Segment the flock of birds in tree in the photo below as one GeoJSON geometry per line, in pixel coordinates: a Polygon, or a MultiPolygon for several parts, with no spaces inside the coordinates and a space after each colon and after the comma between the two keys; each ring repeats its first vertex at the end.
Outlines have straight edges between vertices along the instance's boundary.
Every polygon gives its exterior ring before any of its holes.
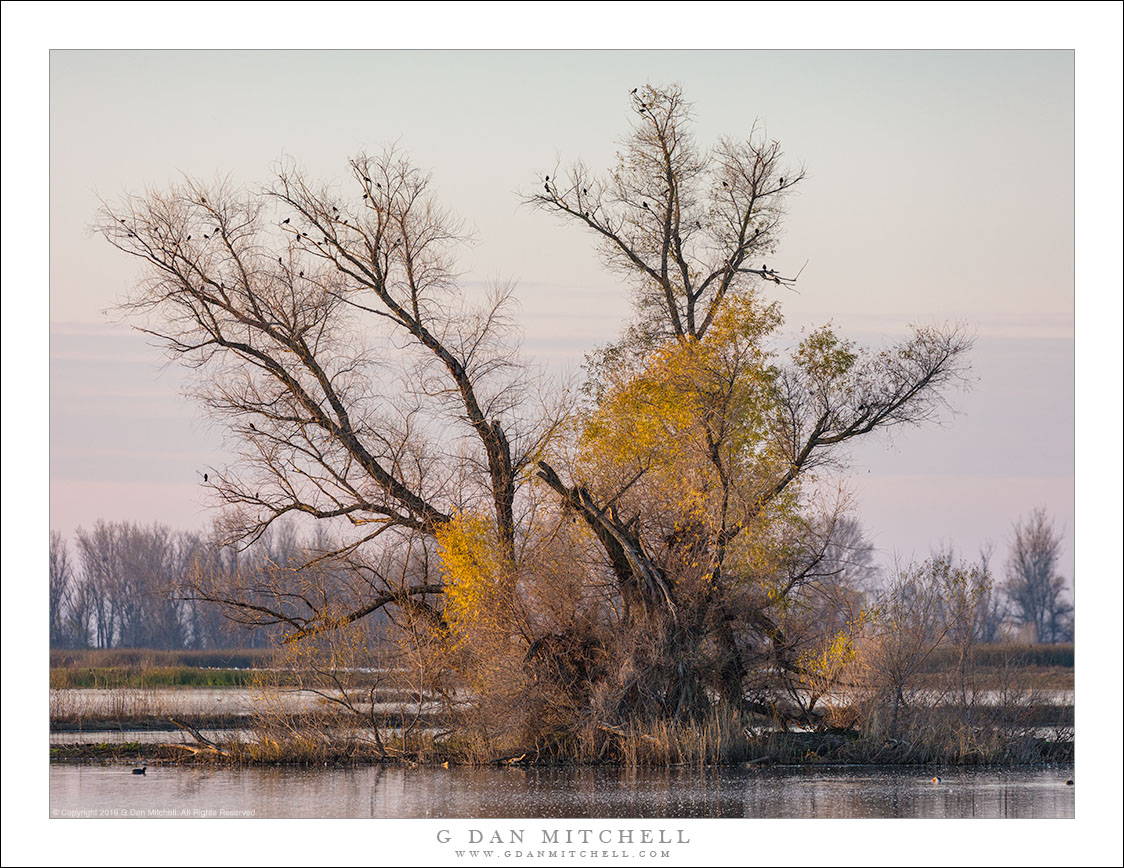
{"type": "MultiPolygon", "coordinates": [[[[759,270],[745,269],[780,284],[785,285],[795,280],[790,281],[778,275],[775,269],[770,269],[764,263],[759,270]]],[[[369,200],[371,184],[381,191],[383,185],[364,175],[360,176],[367,186],[367,192],[363,192],[363,200],[369,200]]],[[[638,88],[632,88],[631,95],[637,98],[641,111],[650,111],[652,106],[642,101],[638,95],[638,88]]],[[[544,191],[557,197],[556,191],[552,190],[550,183],[550,175],[545,175],[544,180],[544,191]]],[[[210,234],[204,233],[202,237],[207,241],[221,234],[221,227],[216,226],[210,234]]],[[[278,224],[283,227],[291,225],[292,217],[287,217],[278,224]]],[[[646,211],[651,212],[651,208],[647,200],[641,200],[641,207],[646,211]]],[[[700,220],[695,220],[695,227],[700,230],[704,228],[700,220]]],[[[338,207],[333,206],[333,212],[337,220],[340,213],[338,207]]],[[[205,483],[209,481],[209,473],[203,472],[202,477],[205,483]]],[[[778,188],[784,188],[784,177],[778,180],[778,188]]],[[[130,238],[137,237],[134,231],[128,231],[126,235],[130,238]]],[[[754,238],[758,237],[762,231],[759,226],[754,233],[754,238]]],[[[299,237],[308,238],[308,232],[298,232],[299,237]]],[[[723,188],[729,189],[729,184],[725,180],[721,182],[723,188]]],[[[588,187],[582,187],[582,195],[588,195],[588,187]]],[[[325,235],[322,243],[328,243],[332,240],[325,235]]],[[[128,228],[127,220],[119,218],[120,222],[128,228]]],[[[256,428],[252,423],[248,426],[252,431],[257,432],[256,428]]],[[[278,256],[278,263],[284,265],[283,257],[278,256]]],[[[192,234],[187,234],[186,241],[192,241],[192,234]]],[[[342,219],[341,223],[348,226],[348,219],[342,219]]],[[[582,216],[588,219],[590,212],[586,211],[582,216]]],[[[137,774],[144,774],[143,770],[133,770],[137,774]]],[[[733,266],[733,261],[729,260],[726,265],[733,266]]],[[[401,241],[395,241],[394,248],[399,245],[401,241]]],[[[201,203],[206,204],[206,198],[201,198],[201,203]]],[[[305,272],[301,271],[298,276],[303,277],[305,272]]]]}
{"type": "MultiPolygon", "coordinates": [[[[773,269],[768,268],[764,263],[759,270],[745,269],[745,271],[758,274],[778,284],[791,288],[791,284],[795,282],[796,278],[787,279],[781,276],[773,269]]],[[[544,191],[554,199],[558,198],[557,190],[551,187],[551,177],[548,173],[544,178],[544,191]]],[[[638,94],[638,88],[633,88],[630,93],[637,101],[641,112],[651,110],[651,105],[642,101],[638,94]]],[[[641,200],[641,208],[651,213],[652,209],[646,200],[641,200]]],[[[779,177],[777,191],[783,189],[785,185],[785,177],[779,177]]],[[[700,230],[704,228],[700,220],[695,220],[695,227],[700,230]]],[[[759,226],[754,233],[754,240],[760,235],[762,230],[759,226]]],[[[730,189],[729,183],[723,179],[722,184],[723,189],[730,189]]],[[[588,211],[583,211],[582,216],[587,219],[591,216],[588,211]]],[[[582,195],[588,195],[588,188],[582,187],[582,195]]],[[[734,264],[732,260],[728,260],[726,264],[730,268],[734,264]]],[[[664,196],[669,192],[665,189],[664,196]]]]}

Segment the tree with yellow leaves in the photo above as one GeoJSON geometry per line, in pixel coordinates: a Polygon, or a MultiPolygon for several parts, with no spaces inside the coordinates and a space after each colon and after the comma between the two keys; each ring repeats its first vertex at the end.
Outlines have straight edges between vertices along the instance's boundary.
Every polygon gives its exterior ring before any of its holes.
{"type": "Polygon", "coordinates": [[[546,176],[528,202],[592,232],[607,263],[634,286],[637,314],[620,341],[592,354],[584,407],[556,395],[536,404],[510,340],[509,291],[501,287],[475,305],[459,284],[455,264],[461,224],[437,204],[426,177],[395,151],[352,159],[348,188],[318,185],[290,164],[260,193],[195,183],[105,206],[99,228],[112,245],[142,261],[148,275],[126,306],[169,351],[197,372],[197,393],[241,445],[237,460],[205,478],[221,505],[229,538],[252,542],[282,517],[296,513],[336,529],[308,561],[337,564],[333,586],[306,587],[298,580],[256,585],[199,583],[197,595],[227,606],[243,623],[282,625],[290,642],[304,641],[384,613],[388,627],[468,692],[493,732],[504,708],[527,737],[561,740],[596,719],[611,727],[636,718],[696,720],[718,705],[782,713],[779,702],[818,654],[830,653],[838,633],[814,629],[815,589],[829,584],[838,515],[813,510],[813,471],[837,461],[842,444],[877,430],[930,419],[960,371],[970,342],[957,329],[920,329],[901,344],[867,353],[825,327],[809,333],[790,354],[780,346],[781,311],[767,292],[796,282],[761,260],[776,249],[788,194],[805,179],[802,169],[785,167],[780,146],[756,132],[702,151],[690,133],[690,108],[679,88],[646,86],[633,92],[634,125],[615,169],[600,177],[581,163],[546,176]]]}
{"type": "MultiPolygon", "coordinates": [[[[688,132],[689,109],[678,88],[645,87],[634,94],[634,129],[613,172],[599,180],[580,161],[563,177],[556,173],[529,201],[593,233],[608,263],[634,280],[639,314],[620,342],[595,353],[590,364],[592,406],[577,437],[576,458],[562,474],[549,459],[539,461],[539,476],[595,535],[621,597],[618,632],[644,662],[627,666],[616,711],[623,715],[698,716],[717,702],[744,705],[750,674],[763,669],[800,676],[809,653],[786,627],[808,608],[807,589],[818,581],[835,522],[810,517],[802,485],[816,469],[838,461],[840,445],[881,428],[928,420],[943,402],[944,390],[960,376],[970,341],[957,329],[918,328],[910,340],[871,354],[824,327],[808,333],[785,363],[774,345],[781,318],[777,303],[764,301],[764,288],[794,282],[751,260],[776,245],[785,196],[804,176],[802,170],[784,169],[778,144],[753,135],[745,142],[725,140],[707,155],[698,150],[688,132]]],[[[757,705],[778,714],[768,690],[757,705]]]]}

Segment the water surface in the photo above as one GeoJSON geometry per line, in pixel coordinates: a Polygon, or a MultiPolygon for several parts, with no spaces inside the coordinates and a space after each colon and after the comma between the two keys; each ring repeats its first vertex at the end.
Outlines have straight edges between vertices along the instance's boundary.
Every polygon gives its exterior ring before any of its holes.
{"type": "Polygon", "coordinates": [[[1073,766],[1008,770],[842,767],[756,770],[678,768],[630,772],[616,768],[550,769],[403,768],[395,765],[335,768],[151,766],[145,776],[132,775],[130,766],[53,763],[50,770],[50,805],[52,816],[137,817],[352,817],[381,818],[562,817],[705,818],[1073,818],[1075,788],[1064,783],[1073,776],[1073,766]],[[944,779],[939,785],[931,782],[935,774],[944,779]]]}

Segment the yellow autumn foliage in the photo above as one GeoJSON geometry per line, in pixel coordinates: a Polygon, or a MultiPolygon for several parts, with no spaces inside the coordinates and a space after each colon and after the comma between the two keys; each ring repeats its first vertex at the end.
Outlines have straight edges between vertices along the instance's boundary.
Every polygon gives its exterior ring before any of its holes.
{"type": "Polygon", "coordinates": [[[729,298],[704,339],[670,340],[655,351],[639,373],[626,365],[611,375],[601,401],[586,420],[579,441],[579,464],[592,483],[608,492],[640,476],[639,489],[653,492],[678,515],[680,523],[709,521],[716,507],[714,495],[720,486],[718,463],[742,482],[764,474],[772,459],[765,429],[773,407],[771,389],[775,374],[771,354],[762,340],[781,323],[776,304],[763,304],[755,294],[729,298]]]}
{"type": "Polygon", "coordinates": [[[855,660],[856,654],[853,624],[851,629],[838,631],[824,647],[799,655],[799,663],[805,674],[805,678],[820,686],[832,684],[846,668],[855,660]]]}
{"type": "Polygon", "coordinates": [[[462,639],[466,631],[498,626],[498,616],[509,609],[511,592],[508,576],[511,569],[505,568],[492,521],[480,515],[459,512],[438,530],[436,535],[442,572],[445,583],[445,617],[452,631],[462,639]]]}

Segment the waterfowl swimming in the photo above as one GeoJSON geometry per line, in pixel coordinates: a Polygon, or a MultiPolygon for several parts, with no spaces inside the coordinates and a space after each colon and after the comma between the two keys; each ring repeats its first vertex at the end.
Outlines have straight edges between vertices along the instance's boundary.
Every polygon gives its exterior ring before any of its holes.
{"type": "Polygon", "coordinates": [[[139,768],[135,768],[132,770],[132,774],[137,775],[145,775],[146,773],[147,766],[139,768]]]}

